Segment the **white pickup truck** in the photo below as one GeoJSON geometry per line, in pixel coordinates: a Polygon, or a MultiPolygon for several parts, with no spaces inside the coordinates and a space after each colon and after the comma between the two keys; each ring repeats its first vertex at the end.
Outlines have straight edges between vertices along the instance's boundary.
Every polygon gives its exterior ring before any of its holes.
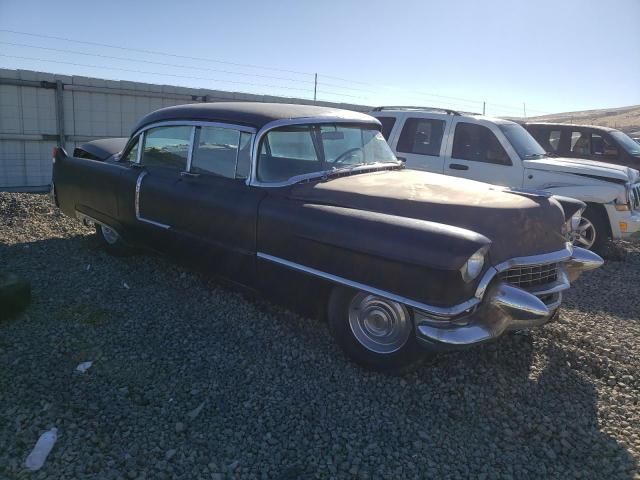
{"type": "Polygon", "coordinates": [[[640,235],[640,173],[632,168],[594,161],[551,157],[522,126],[511,121],[474,114],[459,113],[455,111],[418,107],[379,107],[370,112],[383,124],[383,134],[399,159],[405,161],[407,168],[441,173],[521,189],[540,190],[581,200],[587,204],[579,225],[572,233],[574,244],[600,252],[606,248],[609,239],[627,238],[640,235]]]}

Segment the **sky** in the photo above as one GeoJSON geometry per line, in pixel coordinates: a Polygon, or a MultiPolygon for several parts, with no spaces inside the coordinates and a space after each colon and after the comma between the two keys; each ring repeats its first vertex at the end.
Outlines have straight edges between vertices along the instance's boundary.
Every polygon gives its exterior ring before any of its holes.
{"type": "Polygon", "coordinates": [[[480,113],[485,101],[487,115],[534,116],[548,113],[640,105],[640,0],[392,0],[254,1],[154,0],[93,2],[70,0],[47,1],[0,0],[0,68],[37,70],[65,74],[305,98],[314,98],[314,74],[318,73],[317,98],[321,100],[370,105],[412,105],[446,107],[480,113]]]}

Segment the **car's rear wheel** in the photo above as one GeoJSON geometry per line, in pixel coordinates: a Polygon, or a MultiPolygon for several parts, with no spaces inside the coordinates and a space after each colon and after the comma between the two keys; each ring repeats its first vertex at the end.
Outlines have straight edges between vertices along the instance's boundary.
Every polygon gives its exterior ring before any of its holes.
{"type": "Polygon", "coordinates": [[[116,256],[124,256],[132,253],[131,249],[124,241],[118,231],[108,225],[100,224],[96,224],[96,234],[101,245],[109,254],[116,256]]]}
{"type": "Polygon", "coordinates": [[[411,313],[405,306],[397,302],[364,292],[336,286],[332,292],[329,300],[328,313],[329,327],[333,336],[346,354],[359,364],[365,367],[385,371],[401,371],[418,363],[423,358],[424,353],[416,341],[411,313]]]}
{"type": "Polygon", "coordinates": [[[573,245],[591,250],[597,253],[604,253],[609,245],[610,239],[610,231],[608,219],[606,213],[600,206],[594,205],[589,205],[583,213],[577,229],[572,234],[573,245]]]}

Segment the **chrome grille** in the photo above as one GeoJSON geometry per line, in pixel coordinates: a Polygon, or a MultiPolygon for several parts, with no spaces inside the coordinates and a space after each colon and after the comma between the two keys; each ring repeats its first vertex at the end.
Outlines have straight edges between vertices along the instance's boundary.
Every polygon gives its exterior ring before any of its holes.
{"type": "Polygon", "coordinates": [[[524,288],[531,288],[555,282],[558,277],[558,263],[552,263],[550,264],[513,267],[504,271],[499,274],[499,278],[503,281],[517,287],[524,288]]]}

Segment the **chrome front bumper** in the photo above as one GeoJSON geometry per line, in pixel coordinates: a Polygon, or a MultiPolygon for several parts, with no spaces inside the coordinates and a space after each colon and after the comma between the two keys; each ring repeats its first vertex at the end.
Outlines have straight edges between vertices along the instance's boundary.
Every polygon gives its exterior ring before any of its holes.
{"type": "Polygon", "coordinates": [[[537,287],[525,289],[508,284],[495,277],[501,270],[522,264],[533,264],[525,258],[507,262],[490,271],[481,282],[480,292],[482,299],[471,311],[454,318],[440,318],[418,311],[414,312],[416,335],[419,341],[426,347],[433,350],[450,350],[482,343],[496,338],[508,331],[540,326],[550,321],[555,315],[561,303],[563,291],[570,287],[570,283],[585,271],[597,268],[604,262],[596,253],[577,247],[567,247],[568,256],[563,257],[558,263],[558,276],[556,281],[537,287]]]}

